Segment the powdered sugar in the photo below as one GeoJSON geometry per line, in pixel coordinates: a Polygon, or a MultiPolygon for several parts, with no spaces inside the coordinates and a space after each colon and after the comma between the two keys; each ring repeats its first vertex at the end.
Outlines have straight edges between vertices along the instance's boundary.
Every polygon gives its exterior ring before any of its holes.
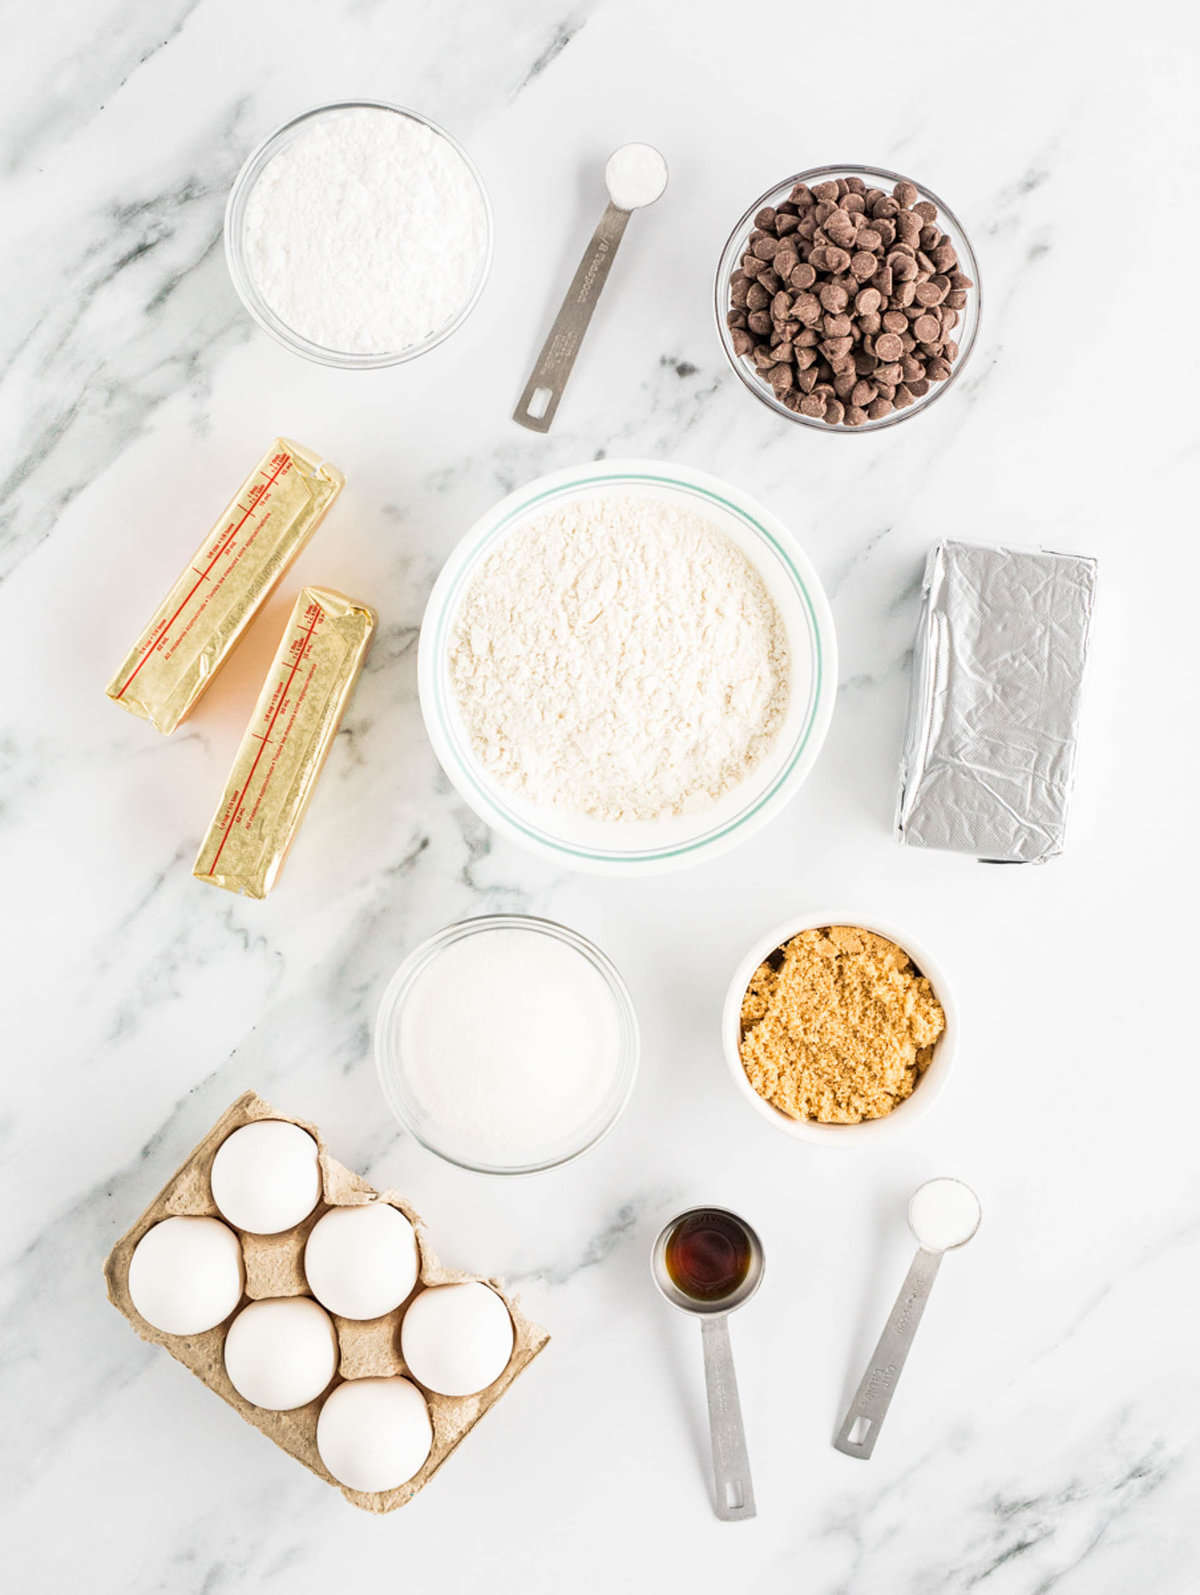
{"type": "Polygon", "coordinates": [[[662,500],[609,496],[569,502],[515,527],[483,564],[461,605],[451,646],[450,675],[473,749],[492,779],[534,803],[605,820],[647,820],[706,809],[745,778],[769,748],[787,707],[789,664],[784,625],[760,575],[733,541],[703,515],[662,500]]]}
{"type": "Polygon", "coordinates": [[[327,113],[307,124],[266,166],[247,199],[243,235],[247,267],[264,301],[291,330],[327,349],[356,354],[398,353],[438,333],[462,310],[476,288],[486,257],[488,227],[485,200],[472,170],[449,141],[420,120],[382,108],[362,107],[327,113]]]}

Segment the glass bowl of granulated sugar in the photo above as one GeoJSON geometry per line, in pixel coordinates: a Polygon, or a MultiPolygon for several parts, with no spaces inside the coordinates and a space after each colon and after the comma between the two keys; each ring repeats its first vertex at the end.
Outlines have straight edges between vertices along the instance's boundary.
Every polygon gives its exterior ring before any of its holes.
{"type": "Polygon", "coordinates": [[[226,257],[234,287],[254,320],[286,347],[320,364],[355,369],[399,364],[430,350],[457,329],[474,307],[486,282],[492,255],[492,218],[482,179],[466,152],[446,131],[416,112],[382,102],[360,101],[319,106],[287,122],[251,153],[237,176],[227,203],[224,232],[226,257]]]}
{"type": "Polygon", "coordinates": [[[419,688],[423,717],[437,757],[461,796],[496,831],[570,869],[636,876],[679,868],[732,848],[780,812],[813,768],[832,715],[838,668],[833,620],[819,579],[786,528],[747,493],[706,473],[655,461],[601,461],[541,477],[510,495],[476,522],[449,558],[432,591],[419,638],[419,688]]]}
{"type": "Polygon", "coordinates": [[[599,948],[570,928],[532,916],[482,916],[449,926],[413,950],[394,975],[381,1000],[375,1031],[376,1062],[383,1093],[396,1118],[426,1147],[456,1165],[489,1174],[528,1174],[563,1164],[597,1144],[617,1122],[633,1091],[640,1050],[633,1002],[617,969],[599,948]]]}

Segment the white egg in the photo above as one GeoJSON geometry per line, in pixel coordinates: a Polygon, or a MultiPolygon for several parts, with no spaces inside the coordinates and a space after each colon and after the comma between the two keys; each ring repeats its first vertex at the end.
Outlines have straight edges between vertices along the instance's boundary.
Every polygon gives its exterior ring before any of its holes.
{"type": "Polygon", "coordinates": [[[134,1250],[128,1273],[128,1287],[135,1309],[149,1324],[163,1332],[178,1335],[197,1334],[217,1326],[235,1310],[244,1290],[244,1266],[239,1238],[216,1218],[199,1216],[168,1217],[147,1231],[134,1250]]]}
{"type": "Polygon", "coordinates": [[[332,1320],[319,1304],[307,1297],[263,1299],[247,1305],[234,1320],[227,1333],[224,1351],[225,1368],[234,1387],[252,1405],[275,1411],[287,1411],[308,1404],[325,1390],[336,1371],[340,1349],[332,1320]]]}
{"type": "Polygon", "coordinates": [[[310,1290],[329,1311],[350,1319],[365,1320],[379,1317],[400,1305],[412,1291],[418,1276],[420,1259],[415,1231],[405,1215],[384,1201],[362,1206],[334,1208],[322,1216],[309,1234],[304,1257],[304,1267],[310,1290]]]}
{"type": "Polygon", "coordinates": [[[261,1120],[246,1125],[231,1134],[218,1149],[211,1169],[211,1186],[214,1201],[225,1218],[238,1228],[254,1234],[276,1234],[300,1224],[311,1212],[322,1195],[317,1142],[297,1125],[277,1120],[261,1120]]]}
{"type": "Polygon", "coordinates": [[[317,1447],[323,1463],[338,1482],[356,1491],[373,1492],[392,1489],[407,1482],[419,1471],[431,1451],[433,1432],[428,1406],[421,1392],[409,1381],[400,1377],[351,1379],[338,1386],[324,1402],[317,1424],[317,1447]]]}
{"type": "Polygon", "coordinates": [[[404,1360],[414,1378],[431,1390],[447,1396],[467,1396],[485,1389],[503,1372],[512,1354],[515,1331],[506,1305],[494,1291],[478,1281],[431,1287],[418,1294],[406,1312],[401,1327],[401,1347],[404,1360]]]}

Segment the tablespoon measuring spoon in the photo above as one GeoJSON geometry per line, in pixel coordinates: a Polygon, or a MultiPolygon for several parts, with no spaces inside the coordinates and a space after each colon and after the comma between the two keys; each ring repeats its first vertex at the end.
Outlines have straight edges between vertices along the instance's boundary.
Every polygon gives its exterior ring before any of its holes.
{"type": "Polygon", "coordinates": [[[542,433],[548,432],[632,211],[657,201],[668,184],[668,164],[658,150],[646,144],[630,143],[615,150],[605,166],[605,180],[610,202],[582,258],[513,416],[516,423],[542,433]]]}
{"type": "Polygon", "coordinates": [[[755,1517],[756,1509],[728,1326],[728,1315],[749,1300],[760,1284],[764,1267],[763,1249],[757,1233],[739,1217],[723,1209],[695,1208],[675,1216],[661,1231],[652,1249],[651,1268],[658,1290],[673,1307],[700,1317],[714,1477],[714,1512],[719,1519],[731,1522],[755,1517]]]}
{"type": "Polygon", "coordinates": [[[852,1403],[833,1444],[847,1456],[869,1460],[893,1396],[945,1252],[966,1244],[977,1232],[981,1218],[981,1203],[972,1188],[956,1178],[935,1178],[918,1187],[909,1204],[908,1221],[919,1248],[852,1403]]]}

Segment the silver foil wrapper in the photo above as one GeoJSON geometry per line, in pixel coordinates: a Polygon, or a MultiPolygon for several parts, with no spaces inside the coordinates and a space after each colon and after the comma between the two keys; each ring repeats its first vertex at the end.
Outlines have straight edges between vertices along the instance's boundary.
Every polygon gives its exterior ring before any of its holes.
{"type": "Polygon", "coordinates": [[[986,862],[1041,863],[1062,852],[1075,762],[1078,714],[1096,581],[1096,561],[1082,556],[944,541],[933,548],[927,560],[896,820],[897,838],[904,844],[970,854],[986,862]]]}

